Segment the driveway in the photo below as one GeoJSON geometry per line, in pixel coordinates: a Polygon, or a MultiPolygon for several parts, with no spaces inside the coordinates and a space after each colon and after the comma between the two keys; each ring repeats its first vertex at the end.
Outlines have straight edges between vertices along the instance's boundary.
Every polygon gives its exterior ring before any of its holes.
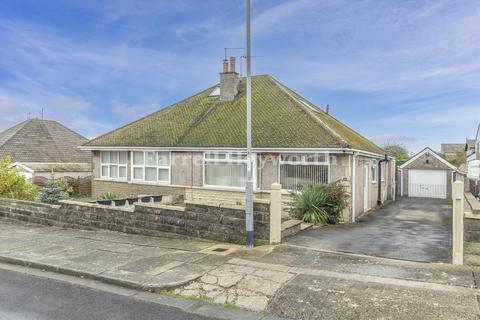
{"type": "Polygon", "coordinates": [[[397,259],[427,262],[451,262],[452,237],[451,232],[451,205],[450,201],[422,198],[401,198],[395,202],[389,204],[360,218],[357,223],[323,227],[317,229],[306,231],[286,239],[286,244],[303,246],[312,248],[345,252],[357,253],[397,259]]]}

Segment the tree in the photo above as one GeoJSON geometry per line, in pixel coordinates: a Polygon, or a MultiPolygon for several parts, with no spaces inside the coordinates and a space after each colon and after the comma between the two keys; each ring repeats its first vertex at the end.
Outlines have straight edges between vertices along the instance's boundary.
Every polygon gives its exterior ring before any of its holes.
{"type": "Polygon", "coordinates": [[[62,190],[62,189],[55,180],[52,174],[51,176],[45,187],[39,192],[38,197],[38,201],[49,204],[54,204],[58,202],[60,200],[68,199],[69,197],[68,193],[62,190]]]}
{"type": "Polygon", "coordinates": [[[38,192],[38,188],[32,182],[28,181],[21,175],[19,170],[11,167],[11,158],[8,156],[0,161],[0,197],[10,198],[14,199],[25,200],[34,200],[38,192]]]}
{"type": "Polygon", "coordinates": [[[458,151],[455,156],[447,156],[443,155],[443,156],[446,160],[452,164],[457,167],[459,167],[463,164],[466,164],[466,155],[464,151],[458,151]]]}
{"type": "Polygon", "coordinates": [[[384,150],[386,151],[389,156],[395,157],[396,161],[396,165],[399,166],[406,162],[410,157],[409,151],[405,145],[398,143],[389,143],[384,146],[384,150]]]}

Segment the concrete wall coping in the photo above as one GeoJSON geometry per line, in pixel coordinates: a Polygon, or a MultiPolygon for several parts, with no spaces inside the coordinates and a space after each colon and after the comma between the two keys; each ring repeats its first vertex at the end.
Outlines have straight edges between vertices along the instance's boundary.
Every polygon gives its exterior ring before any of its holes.
{"type": "Polygon", "coordinates": [[[8,202],[11,203],[15,204],[16,203],[21,203],[23,204],[34,205],[49,208],[59,208],[59,206],[57,205],[48,204],[35,201],[23,200],[22,200],[7,198],[0,197],[0,201],[8,202]]]}
{"type": "Polygon", "coordinates": [[[182,206],[178,206],[162,204],[148,203],[135,203],[135,207],[140,207],[153,208],[170,210],[177,211],[185,211],[186,208],[182,206]]]}
{"type": "MultiPolygon", "coordinates": [[[[220,204],[216,205],[207,203],[200,201],[188,200],[184,200],[185,204],[189,204],[207,206],[220,208],[224,208],[240,210],[245,210],[245,206],[243,205],[222,204],[220,204]]],[[[253,201],[255,202],[253,203],[266,204],[270,204],[270,200],[266,199],[257,199],[253,201]]]]}
{"type": "Polygon", "coordinates": [[[130,212],[130,213],[134,211],[134,209],[130,207],[117,207],[108,205],[104,205],[93,203],[89,203],[76,201],[68,200],[60,200],[59,203],[62,204],[76,205],[79,206],[94,208],[100,208],[119,211],[130,212]]]}

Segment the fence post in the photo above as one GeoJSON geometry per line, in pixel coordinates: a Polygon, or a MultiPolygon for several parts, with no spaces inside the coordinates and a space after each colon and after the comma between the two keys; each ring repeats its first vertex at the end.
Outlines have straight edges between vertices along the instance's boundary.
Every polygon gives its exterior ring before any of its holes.
{"type": "Polygon", "coordinates": [[[464,235],[464,197],[463,182],[459,181],[455,181],[453,184],[453,191],[452,196],[453,200],[452,231],[453,244],[452,261],[453,265],[463,265],[463,257],[464,235]]]}
{"type": "Polygon", "coordinates": [[[279,243],[281,242],[281,218],[282,204],[281,185],[278,183],[271,184],[270,205],[270,235],[269,240],[270,244],[279,243]]]}

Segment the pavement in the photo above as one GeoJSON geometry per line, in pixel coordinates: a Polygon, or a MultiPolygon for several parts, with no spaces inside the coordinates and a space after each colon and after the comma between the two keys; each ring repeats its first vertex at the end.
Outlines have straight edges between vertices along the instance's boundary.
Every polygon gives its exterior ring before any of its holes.
{"type": "Polygon", "coordinates": [[[451,220],[452,207],[449,201],[436,199],[416,198],[408,198],[404,197],[362,217],[354,224],[346,224],[322,227],[304,232],[290,238],[285,239],[286,243],[305,247],[336,251],[364,254],[397,259],[427,262],[450,262],[452,238],[451,233],[451,220]]]}
{"type": "Polygon", "coordinates": [[[199,252],[216,244],[212,242],[169,235],[165,237],[150,237],[107,231],[91,231],[11,223],[2,219],[0,226],[0,262],[15,263],[53,271],[86,277],[124,286],[152,291],[169,289],[189,282],[200,277],[207,271],[222,263],[225,258],[199,252]]]}
{"type": "Polygon", "coordinates": [[[240,247],[181,237],[147,237],[104,231],[86,231],[12,223],[0,220],[0,261],[54,271],[70,275],[80,275],[84,277],[137,290],[136,296],[140,295],[138,289],[156,291],[158,299],[181,299],[205,304],[201,308],[217,308],[208,315],[225,319],[241,319],[229,308],[219,308],[223,306],[234,306],[242,309],[241,314],[254,319],[271,319],[278,318],[305,319],[476,319],[480,316],[478,304],[477,276],[480,268],[437,263],[425,263],[397,260],[357,254],[333,252],[289,243],[276,246],[257,247],[253,250],[245,250],[240,247]]]}

